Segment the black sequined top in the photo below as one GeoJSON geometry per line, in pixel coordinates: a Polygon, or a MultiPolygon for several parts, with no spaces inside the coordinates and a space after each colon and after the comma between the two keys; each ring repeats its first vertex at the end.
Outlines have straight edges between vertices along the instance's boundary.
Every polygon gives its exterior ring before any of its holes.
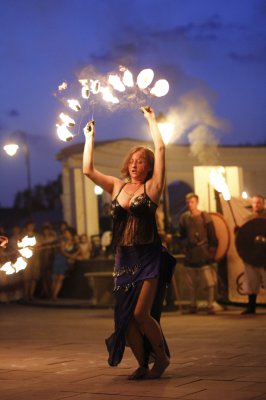
{"type": "Polygon", "coordinates": [[[111,214],[113,218],[113,238],[112,242],[114,249],[119,245],[124,246],[145,244],[152,243],[156,243],[160,240],[157,229],[155,214],[158,206],[149,197],[146,193],[146,188],[144,183],[144,193],[136,197],[132,200],[128,209],[123,208],[119,203],[117,198],[124,186],[123,185],[116,197],[113,200],[111,204],[111,214]]]}

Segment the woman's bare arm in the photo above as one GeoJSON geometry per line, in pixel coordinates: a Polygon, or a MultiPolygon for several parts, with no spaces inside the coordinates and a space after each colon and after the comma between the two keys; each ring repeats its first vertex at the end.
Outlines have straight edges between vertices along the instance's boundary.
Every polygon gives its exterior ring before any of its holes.
{"type": "Polygon", "coordinates": [[[154,145],[154,154],[155,158],[154,163],[154,169],[152,177],[147,183],[147,189],[148,193],[152,200],[158,204],[163,189],[165,177],[165,145],[158,127],[155,117],[154,111],[149,107],[142,107],[141,110],[143,111],[144,115],[148,122],[150,130],[154,145]]]}
{"type": "Polygon", "coordinates": [[[94,168],[94,138],[95,130],[94,121],[90,121],[84,129],[84,134],[86,139],[84,148],[83,157],[83,174],[90,178],[93,182],[101,187],[106,191],[111,194],[113,193],[115,185],[119,185],[121,181],[119,179],[112,176],[106,175],[94,168]]]}

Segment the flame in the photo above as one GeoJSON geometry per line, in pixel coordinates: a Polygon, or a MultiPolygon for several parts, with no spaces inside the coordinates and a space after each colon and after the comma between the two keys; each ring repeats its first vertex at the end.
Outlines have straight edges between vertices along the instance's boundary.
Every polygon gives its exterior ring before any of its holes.
{"type": "Polygon", "coordinates": [[[84,99],[88,99],[90,95],[90,89],[88,81],[88,79],[80,79],[79,82],[80,82],[82,86],[82,90],[81,92],[82,96],[84,99]]]}
{"type": "Polygon", "coordinates": [[[81,109],[80,102],[79,104],[78,100],[74,99],[67,100],[68,103],[70,108],[74,110],[75,111],[80,111],[81,109]]]}
{"type": "Polygon", "coordinates": [[[14,266],[16,272],[20,272],[18,271],[23,270],[27,267],[27,262],[22,257],[18,257],[16,261],[13,265],[13,268],[14,266]]]}
{"type": "Polygon", "coordinates": [[[30,237],[26,235],[27,236],[23,237],[21,241],[17,243],[18,247],[26,247],[31,246],[31,247],[36,245],[36,238],[35,236],[31,237],[30,237]]]}
{"type": "Polygon", "coordinates": [[[6,273],[6,275],[10,275],[14,273],[15,271],[15,270],[12,265],[10,261],[6,262],[0,269],[0,270],[6,273]]]}
{"type": "Polygon", "coordinates": [[[134,82],[132,73],[131,73],[127,68],[124,72],[122,80],[125,86],[129,87],[133,87],[134,86],[134,82]]]}
{"type": "Polygon", "coordinates": [[[222,193],[224,200],[229,201],[231,198],[231,196],[228,185],[226,182],[225,175],[224,177],[225,171],[224,167],[219,167],[217,168],[213,168],[211,169],[209,177],[211,185],[219,192],[222,193]]]}
{"type": "Polygon", "coordinates": [[[244,199],[248,199],[248,193],[245,191],[243,191],[242,194],[242,198],[244,199]]]}
{"type": "Polygon", "coordinates": [[[80,82],[82,86],[87,86],[88,84],[88,79],[79,79],[78,81],[80,82]]]}
{"type": "Polygon", "coordinates": [[[90,80],[90,90],[91,90],[93,94],[98,94],[100,91],[100,84],[99,80],[90,80]]]}
{"type": "Polygon", "coordinates": [[[21,249],[20,248],[19,252],[21,255],[23,257],[27,259],[31,258],[33,254],[33,252],[29,247],[25,247],[21,249]]]}
{"type": "Polygon", "coordinates": [[[162,123],[157,123],[159,129],[161,133],[164,144],[167,145],[171,140],[173,134],[174,128],[174,124],[169,122],[160,122],[162,123]]]}
{"type": "Polygon", "coordinates": [[[125,87],[120,78],[118,75],[109,75],[108,81],[111,86],[116,90],[122,92],[124,92],[125,91],[125,87]]]}
{"type": "Polygon", "coordinates": [[[68,85],[67,86],[67,82],[61,82],[63,83],[58,86],[58,90],[61,91],[66,89],[68,85]]]}
{"type": "Polygon", "coordinates": [[[144,89],[148,87],[151,83],[154,77],[154,73],[152,69],[144,69],[138,74],[137,79],[137,84],[140,89],[144,89]]]}
{"type": "Polygon", "coordinates": [[[169,89],[169,84],[167,80],[163,79],[156,81],[155,85],[154,86],[150,91],[151,94],[156,96],[157,97],[162,97],[166,95],[168,93],[169,89]]]}
{"type": "Polygon", "coordinates": [[[107,87],[102,87],[101,90],[103,98],[106,102],[110,102],[114,104],[120,103],[119,102],[118,98],[114,97],[109,88],[107,87]]]}
{"type": "Polygon", "coordinates": [[[83,86],[82,89],[81,93],[83,98],[86,99],[88,99],[90,96],[90,90],[89,86],[83,86]]]}
{"type": "Polygon", "coordinates": [[[75,126],[75,121],[70,117],[62,112],[59,116],[62,121],[66,126],[71,127],[75,126]]]}
{"type": "Polygon", "coordinates": [[[57,130],[57,134],[60,140],[67,142],[72,140],[74,136],[67,128],[64,124],[62,125],[60,125],[56,124],[57,130]]]}

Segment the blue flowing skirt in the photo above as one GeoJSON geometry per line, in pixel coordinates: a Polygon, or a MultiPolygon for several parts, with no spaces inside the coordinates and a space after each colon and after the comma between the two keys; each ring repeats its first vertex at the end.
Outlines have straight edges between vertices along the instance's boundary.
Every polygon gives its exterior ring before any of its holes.
{"type": "MultiPolygon", "coordinates": [[[[156,244],[149,244],[133,246],[121,246],[117,248],[115,257],[114,278],[114,293],[115,299],[114,320],[115,324],[114,328],[114,332],[106,341],[107,348],[109,355],[108,362],[110,366],[116,366],[122,361],[126,343],[126,334],[127,326],[133,315],[142,286],[144,280],[154,278],[158,278],[158,286],[151,312],[152,317],[159,323],[166,289],[171,280],[176,261],[160,243],[156,244]]],[[[144,365],[148,365],[149,360],[152,352],[152,348],[147,338],[144,335],[143,340],[145,355],[144,365]]],[[[165,348],[168,356],[170,356],[168,347],[165,340],[165,348]]]]}

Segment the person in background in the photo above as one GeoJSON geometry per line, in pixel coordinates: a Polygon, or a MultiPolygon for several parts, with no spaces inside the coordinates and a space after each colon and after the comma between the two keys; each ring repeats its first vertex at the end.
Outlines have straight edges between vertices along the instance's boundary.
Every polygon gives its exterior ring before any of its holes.
{"type": "Polygon", "coordinates": [[[17,244],[20,239],[21,241],[21,228],[18,226],[14,226],[12,229],[12,233],[9,239],[8,244],[8,252],[9,252],[11,256],[18,257],[19,255],[18,248],[17,244]]]}
{"type": "Polygon", "coordinates": [[[23,271],[24,293],[24,299],[27,301],[33,301],[37,283],[40,278],[40,270],[41,266],[40,253],[40,245],[42,244],[41,235],[36,231],[34,223],[30,221],[25,225],[25,229],[23,232],[23,236],[27,236],[30,238],[35,237],[36,241],[36,245],[33,248],[33,253],[32,257],[28,259],[28,263],[27,267],[23,271]]]}
{"type": "Polygon", "coordinates": [[[83,233],[85,234],[81,234],[79,238],[78,249],[77,253],[76,260],[80,261],[84,261],[89,259],[90,258],[91,250],[91,245],[88,238],[87,234],[83,233]]]}
{"type": "Polygon", "coordinates": [[[198,210],[198,203],[199,199],[197,194],[193,193],[186,194],[186,201],[188,210],[181,215],[179,222],[179,231],[181,239],[185,241],[185,278],[190,294],[191,303],[189,313],[198,313],[197,302],[198,291],[201,286],[206,291],[207,297],[207,313],[211,315],[215,313],[213,306],[214,298],[214,293],[217,282],[217,275],[213,265],[216,250],[218,243],[213,223],[210,214],[204,211],[198,210]]]}
{"type": "MultiPolygon", "coordinates": [[[[245,263],[244,280],[244,290],[248,297],[248,305],[246,309],[242,313],[242,315],[248,315],[256,313],[256,304],[257,296],[262,285],[266,289],[266,259],[265,264],[260,267],[255,266],[245,263]]],[[[255,195],[252,199],[252,215],[245,220],[245,223],[255,218],[266,218],[265,200],[263,196],[259,195],[255,195]]],[[[235,227],[235,233],[239,232],[238,231],[239,227],[235,227]]]]}
{"type": "Polygon", "coordinates": [[[75,262],[78,252],[78,247],[75,242],[74,237],[70,229],[65,229],[63,233],[63,237],[59,241],[58,245],[55,252],[52,275],[52,300],[56,301],[62,287],[65,276],[68,270],[70,270],[75,262]]]}
{"type": "Polygon", "coordinates": [[[45,223],[42,228],[42,238],[41,261],[41,281],[42,285],[41,292],[41,296],[47,298],[51,298],[52,276],[52,269],[54,257],[55,250],[55,246],[57,241],[57,237],[55,232],[50,224],[45,223]]]}

